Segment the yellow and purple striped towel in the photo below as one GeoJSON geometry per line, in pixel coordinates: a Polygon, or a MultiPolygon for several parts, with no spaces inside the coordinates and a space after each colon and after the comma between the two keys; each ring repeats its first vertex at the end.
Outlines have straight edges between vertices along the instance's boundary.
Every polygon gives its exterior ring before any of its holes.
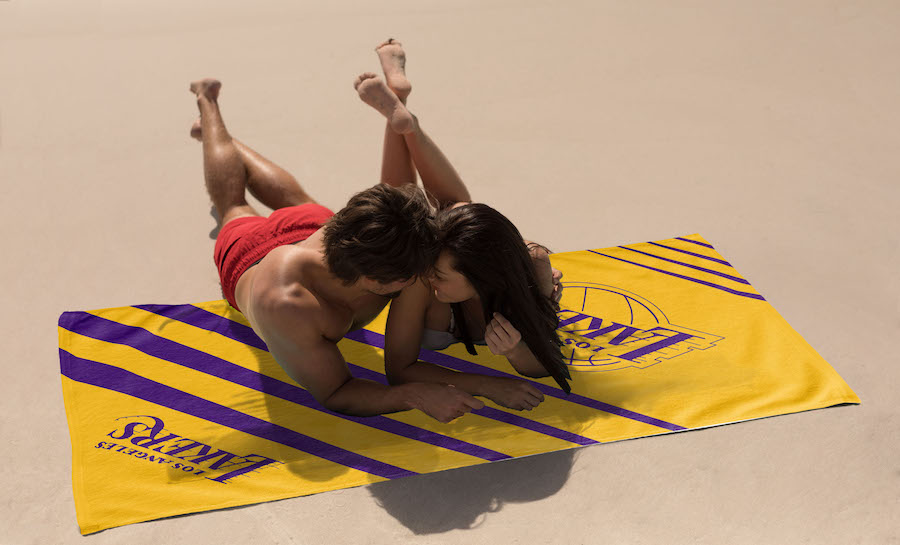
{"type": "MultiPolygon", "coordinates": [[[[284,373],[242,316],[221,300],[191,305],[142,305],[62,314],[58,325],[63,394],[73,447],[73,486],[77,519],[83,534],[139,521],[310,494],[418,474],[600,443],[712,426],[860,401],[846,383],[711,245],[697,234],[660,241],[552,255],[552,263],[565,274],[559,328],[573,380],[571,395],[565,395],[551,379],[532,380],[547,400],[531,412],[517,412],[486,402],[485,408],[443,425],[417,411],[364,418],[345,416],[326,410],[284,373]]],[[[338,344],[354,376],[386,383],[382,357],[385,311],[366,329],[351,333],[338,344]]],[[[421,359],[456,370],[502,376],[516,376],[506,360],[480,347],[478,356],[470,356],[460,344],[439,352],[422,351],[421,359]]]]}

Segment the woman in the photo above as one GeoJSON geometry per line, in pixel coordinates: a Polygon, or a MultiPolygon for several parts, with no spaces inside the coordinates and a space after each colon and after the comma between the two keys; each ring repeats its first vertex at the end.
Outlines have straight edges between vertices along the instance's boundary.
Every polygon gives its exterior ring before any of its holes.
{"type": "Polygon", "coordinates": [[[531,377],[552,376],[568,394],[570,377],[559,350],[556,310],[561,292],[560,273],[551,267],[546,248],[524,240],[509,220],[488,205],[473,203],[463,182],[450,163],[420,127],[417,118],[404,107],[411,88],[405,74],[405,55],[400,43],[391,39],[376,47],[386,78],[386,83],[370,72],[360,75],[354,84],[362,99],[386,116],[381,182],[395,187],[416,182],[416,170],[421,174],[424,188],[435,206],[443,249],[431,273],[407,288],[392,302],[386,329],[385,363],[390,382],[439,382],[453,385],[473,395],[482,395],[508,408],[530,410],[544,400],[541,392],[527,381],[459,372],[416,360],[420,348],[442,349],[455,342],[464,342],[470,353],[475,354],[474,344],[486,345],[493,354],[505,356],[520,375],[531,377]]]}

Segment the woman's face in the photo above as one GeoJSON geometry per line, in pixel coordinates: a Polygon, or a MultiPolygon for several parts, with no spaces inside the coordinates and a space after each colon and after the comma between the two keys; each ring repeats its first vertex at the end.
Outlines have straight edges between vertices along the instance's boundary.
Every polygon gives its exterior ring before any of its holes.
{"type": "Polygon", "coordinates": [[[437,300],[446,303],[453,303],[465,301],[476,296],[476,291],[466,277],[454,269],[452,265],[454,260],[451,254],[446,251],[442,251],[429,278],[432,289],[437,300]]]}

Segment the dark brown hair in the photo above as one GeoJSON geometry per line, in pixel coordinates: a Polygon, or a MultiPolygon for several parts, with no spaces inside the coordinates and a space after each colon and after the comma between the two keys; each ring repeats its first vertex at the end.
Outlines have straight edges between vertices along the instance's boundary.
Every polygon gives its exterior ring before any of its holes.
{"type": "Polygon", "coordinates": [[[430,207],[423,193],[413,183],[397,188],[382,183],[354,195],[346,206],[329,219],[324,232],[324,248],[327,264],[332,272],[347,285],[355,283],[361,275],[383,283],[405,280],[427,273],[435,262],[439,251],[436,228],[430,207]]]}
{"type": "MultiPolygon", "coordinates": [[[[531,256],[517,228],[502,214],[485,204],[473,203],[452,209],[446,208],[439,211],[437,217],[441,248],[449,251],[453,258],[453,268],[468,279],[481,299],[485,322],[490,323],[494,312],[500,312],[520,332],[522,339],[541,364],[567,394],[572,390],[567,382],[571,377],[560,350],[562,343],[557,333],[558,316],[552,302],[540,292],[531,256]]],[[[458,318],[464,341],[469,352],[476,355],[475,347],[468,335],[460,305],[455,304],[454,315],[458,318]]]]}

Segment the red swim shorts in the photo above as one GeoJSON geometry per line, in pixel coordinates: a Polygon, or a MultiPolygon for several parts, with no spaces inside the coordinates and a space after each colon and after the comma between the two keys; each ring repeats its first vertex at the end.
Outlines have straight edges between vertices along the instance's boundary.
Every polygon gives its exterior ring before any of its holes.
{"type": "Polygon", "coordinates": [[[276,247],[305,240],[325,224],[334,213],[327,208],[314,203],[306,203],[301,205],[277,209],[269,217],[253,216],[240,217],[230,221],[220,229],[214,249],[214,260],[219,273],[223,296],[234,309],[240,310],[234,298],[236,285],[241,275],[253,264],[261,259],[276,247]]]}

